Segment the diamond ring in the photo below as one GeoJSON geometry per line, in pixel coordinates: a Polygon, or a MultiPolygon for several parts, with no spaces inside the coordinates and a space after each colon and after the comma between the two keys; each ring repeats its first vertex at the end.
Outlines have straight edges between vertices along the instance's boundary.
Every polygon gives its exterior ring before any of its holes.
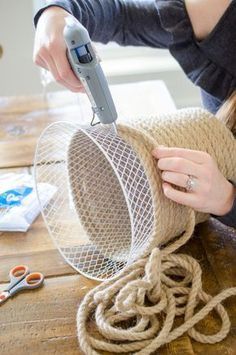
{"type": "Polygon", "coordinates": [[[188,179],[187,179],[185,187],[188,192],[192,192],[194,189],[196,185],[196,180],[192,175],[188,175],[188,179]]]}

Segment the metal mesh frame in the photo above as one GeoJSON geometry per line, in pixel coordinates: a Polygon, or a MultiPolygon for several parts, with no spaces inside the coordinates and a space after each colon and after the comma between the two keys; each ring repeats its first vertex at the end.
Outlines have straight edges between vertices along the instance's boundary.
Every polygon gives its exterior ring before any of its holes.
{"type": "MultiPolygon", "coordinates": [[[[41,205],[41,210],[48,229],[60,252],[70,265],[83,274],[91,278],[99,280],[111,279],[115,276],[127,265],[131,263],[141,255],[148,244],[153,231],[154,217],[150,187],[140,159],[133,150],[131,146],[111,129],[101,125],[94,127],[82,127],[72,123],[64,122],[51,124],[42,134],[37,145],[35,157],[34,173],[36,185],[41,182],[46,182],[57,187],[57,191],[46,207],[41,205]]],[[[40,203],[40,194],[37,190],[38,196],[40,203]]]]}

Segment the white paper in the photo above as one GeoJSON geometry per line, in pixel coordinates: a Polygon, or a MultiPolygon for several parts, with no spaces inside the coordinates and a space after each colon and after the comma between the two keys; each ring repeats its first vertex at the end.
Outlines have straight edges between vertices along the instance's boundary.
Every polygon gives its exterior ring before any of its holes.
{"type": "MultiPolygon", "coordinates": [[[[12,207],[4,208],[0,208],[0,231],[13,231],[26,232],[35,219],[40,213],[40,208],[36,193],[35,189],[34,191],[34,183],[32,175],[26,174],[19,174],[12,173],[0,175],[0,194],[7,190],[12,189],[23,186],[33,187],[32,192],[21,201],[21,205],[12,207]]],[[[40,200],[43,208],[47,204],[56,192],[56,187],[51,185],[47,183],[39,183],[37,186],[40,196],[40,200]]]]}

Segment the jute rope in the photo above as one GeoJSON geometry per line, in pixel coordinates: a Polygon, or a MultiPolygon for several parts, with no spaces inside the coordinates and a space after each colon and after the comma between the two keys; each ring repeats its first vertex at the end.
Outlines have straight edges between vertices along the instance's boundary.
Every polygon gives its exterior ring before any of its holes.
{"type": "Polygon", "coordinates": [[[194,230],[195,224],[208,219],[207,215],[196,212],[189,208],[178,205],[165,198],[162,191],[160,173],[156,167],[156,163],[151,154],[152,149],[159,144],[202,150],[206,151],[215,158],[220,169],[226,178],[236,181],[236,142],[232,134],[222,123],[205,111],[201,110],[183,110],[174,115],[166,115],[158,119],[143,120],[137,123],[135,127],[119,126],[119,133],[123,139],[127,140],[142,161],[150,186],[155,214],[153,234],[141,257],[125,269],[114,279],[103,283],[89,292],[80,304],[77,316],[78,337],[80,346],[84,353],[89,355],[98,354],[102,351],[108,351],[112,354],[131,353],[146,355],[154,352],[163,345],[172,341],[187,332],[190,337],[202,343],[217,343],[226,337],[230,328],[230,321],[228,315],[221,302],[232,295],[236,295],[236,288],[230,288],[213,297],[202,290],[201,273],[201,267],[195,259],[187,255],[174,253],[177,249],[188,241],[194,230]],[[216,334],[210,335],[202,334],[193,327],[206,316],[213,308],[218,314],[222,323],[220,330],[216,334]],[[179,326],[175,326],[174,322],[177,316],[183,316],[183,323],[179,326]],[[205,305],[199,310],[200,303],[205,305]],[[93,326],[89,325],[92,317],[93,326]]]}
{"type": "MultiPolygon", "coordinates": [[[[78,339],[82,350],[87,354],[99,354],[98,350],[105,350],[113,353],[131,353],[147,355],[152,353],[163,345],[172,341],[187,332],[190,337],[201,343],[216,343],[225,338],[230,329],[230,321],[228,315],[221,302],[232,295],[236,295],[236,288],[230,288],[213,297],[202,290],[201,275],[201,269],[199,263],[193,258],[187,255],[169,253],[168,247],[164,249],[154,248],[149,257],[139,260],[129,267],[114,282],[105,282],[88,293],[80,305],[77,316],[78,339]],[[221,328],[215,335],[205,335],[197,331],[194,326],[208,314],[214,308],[223,322],[221,328]],[[94,312],[96,327],[89,335],[87,323],[94,312]],[[173,328],[175,318],[184,314],[184,323],[178,327],[173,328]],[[127,321],[132,321],[131,328],[123,329],[118,325],[123,321],[127,321]],[[95,330],[103,336],[103,340],[97,339],[92,335],[95,330]],[[194,314],[195,309],[200,301],[206,304],[194,314]],[[177,281],[172,278],[173,274],[182,277],[181,281],[177,281]]],[[[176,248],[185,243],[190,236],[192,224],[184,236],[175,243],[176,248]]]]}

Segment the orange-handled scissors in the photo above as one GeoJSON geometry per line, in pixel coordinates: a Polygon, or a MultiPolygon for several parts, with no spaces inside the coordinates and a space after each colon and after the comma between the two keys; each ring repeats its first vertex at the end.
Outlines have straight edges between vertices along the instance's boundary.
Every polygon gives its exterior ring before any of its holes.
{"type": "Polygon", "coordinates": [[[0,305],[13,295],[25,289],[34,289],[39,287],[43,284],[44,280],[44,278],[43,274],[39,273],[40,272],[30,273],[29,267],[22,265],[18,265],[10,270],[9,277],[10,275],[10,282],[8,286],[5,290],[0,293],[0,305]]]}

